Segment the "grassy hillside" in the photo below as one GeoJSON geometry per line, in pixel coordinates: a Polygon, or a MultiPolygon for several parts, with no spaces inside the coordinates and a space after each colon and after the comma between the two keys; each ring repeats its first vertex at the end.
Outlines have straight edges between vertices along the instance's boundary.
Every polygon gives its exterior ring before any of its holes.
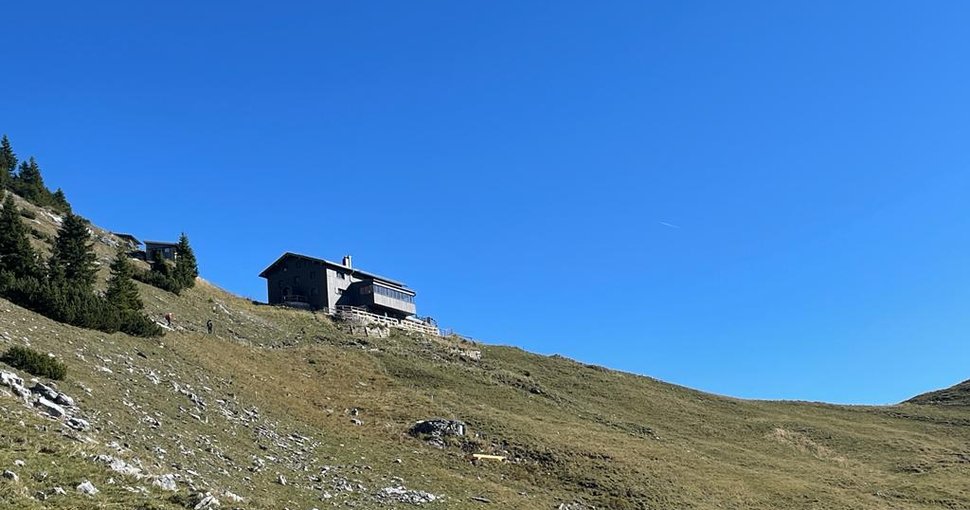
{"type": "MultiPolygon", "coordinates": [[[[225,508],[386,508],[436,498],[420,506],[457,509],[489,507],[525,509],[589,508],[901,509],[970,507],[970,409],[907,403],[888,407],[856,407],[809,403],[749,401],[720,397],[555,356],[539,356],[514,348],[395,333],[386,338],[353,336],[323,315],[252,304],[202,280],[179,297],[139,283],[143,298],[153,318],[172,311],[176,328],[160,339],[148,340],[65,327],[0,299],[0,349],[23,344],[54,355],[68,365],[68,377],[56,387],[76,399],[79,414],[92,425],[80,433],[27,407],[12,395],[0,395],[0,470],[16,472],[18,480],[0,478],[0,508],[193,508],[199,493],[212,493],[225,508]],[[415,421],[435,417],[463,420],[470,432],[440,449],[406,433],[415,421]],[[142,478],[114,471],[102,454],[139,468],[142,478]],[[469,462],[468,453],[491,453],[509,457],[509,462],[469,462]],[[161,475],[173,475],[178,491],[167,491],[152,482],[161,475]],[[82,481],[91,481],[101,492],[90,497],[74,490],[82,481]],[[205,335],[205,320],[215,321],[216,335],[205,335]],[[465,354],[480,350],[481,360],[465,354]],[[244,498],[235,503],[226,491],[244,498]]],[[[110,236],[96,228],[99,254],[106,260],[112,252],[110,236]]],[[[38,232],[53,232],[53,220],[34,208],[38,232]]]]}
{"type": "Polygon", "coordinates": [[[907,400],[907,403],[958,406],[970,406],[970,380],[968,380],[948,388],[943,389],[922,394],[907,400]]]}

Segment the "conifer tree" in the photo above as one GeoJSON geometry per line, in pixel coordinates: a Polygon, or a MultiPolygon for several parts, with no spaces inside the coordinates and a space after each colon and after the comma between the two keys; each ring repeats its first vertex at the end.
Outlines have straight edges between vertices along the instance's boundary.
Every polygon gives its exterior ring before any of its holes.
{"type": "Polygon", "coordinates": [[[95,264],[96,258],[90,239],[90,235],[83,219],[76,215],[70,213],[65,216],[57,237],[54,243],[53,252],[49,261],[51,277],[55,284],[64,283],[82,290],[92,291],[97,269],[95,264]]]}
{"type": "Polygon", "coordinates": [[[138,280],[153,286],[173,293],[178,295],[183,287],[176,276],[175,272],[163,257],[161,251],[157,251],[152,255],[151,268],[149,271],[135,271],[134,278],[138,280]]]}
{"type": "Polygon", "coordinates": [[[18,160],[14,152],[7,136],[4,134],[0,140],[0,187],[9,187],[13,179],[13,174],[17,167],[18,160]]]}
{"type": "Polygon", "coordinates": [[[186,234],[181,233],[176,250],[177,255],[175,273],[175,278],[179,286],[183,288],[190,288],[195,286],[195,279],[198,275],[197,261],[186,234]]]}
{"type": "Polygon", "coordinates": [[[111,273],[108,283],[108,287],[105,296],[109,304],[123,313],[141,311],[144,306],[139,296],[138,289],[133,280],[134,269],[128,259],[127,255],[123,249],[119,249],[110,267],[111,273]]]}
{"type": "Polygon", "coordinates": [[[26,277],[41,277],[37,256],[30,243],[26,226],[22,222],[19,212],[11,193],[6,193],[2,211],[0,211],[0,272],[6,271],[13,277],[18,279],[26,277]]]}
{"type": "Polygon", "coordinates": [[[156,251],[152,257],[151,266],[151,271],[166,279],[171,277],[171,269],[160,251],[156,251]]]}
{"type": "Polygon", "coordinates": [[[129,261],[127,253],[123,248],[119,248],[111,265],[111,273],[105,298],[107,305],[113,310],[116,315],[120,330],[131,335],[146,337],[159,336],[163,334],[161,328],[141,312],[144,306],[133,278],[136,274],[136,270],[129,261]]]}
{"type": "Polygon", "coordinates": [[[21,163],[19,170],[13,181],[13,190],[29,201],[38,205],[48,205],[49,197],[49,192],[44,184],[38,164],[34,158],[30,156],[29,160],[21,163]]]}
{"type": "Polygon", "coordinates": [[[64,193],[60,187],[52,194],[52,204],[55,209],[59,212],[64,213],[70,213],[72,209],[64,193]]]}

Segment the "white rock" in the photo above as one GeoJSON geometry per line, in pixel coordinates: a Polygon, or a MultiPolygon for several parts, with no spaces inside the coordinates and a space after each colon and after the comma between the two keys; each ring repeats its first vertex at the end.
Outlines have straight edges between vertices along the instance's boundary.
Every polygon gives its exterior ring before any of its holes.
{"type": "Polygon", "coordinates": [[[24,382],[22,378],[11,372],[4,371],[0,371],[0,381],[3,385],[11,387],[15,385],[23,386],[24,382]]]}
{"type": "Polygon", "coordinates": [[[378,494],[378,498],[386,502],[394,502],[405,503],[415,505],[419,505],[427,503],[433,503],[441,497],[424,491],[410,490],[402,486],[384,487],[378,494]]]}
{"type": "Polygon", "coordinates": [[[86,430],[90,426],[89,422],[83,419],[75,417],[71,417],[71,418],[67,420],[67,425],[75,430],[82,431],[86,430]]]}
{"type": "Polygon", "coordinates": [[[153,485],[162,489],[166,491],[177,491],[177,487],[174,475],[172,474],[166,474],[155,478],[153,481],[153,485]]]}
{"type": "Polygon", "coordinates": [[[31,393],[24,385],[24,380],[14,373],[5,371],[0,371],[0,384],[8,387],[21,399],[26,403],[30,399],[31,393]]]}
{"type": "Polygon", "coordinates": [[[15,473],[14,472],[9,470],[5,470],[4,472],[3,470],[2,476],[7,479],[11,480],[15,482],[19,481],[19,476],[15,473]]]}
{"type": "Polygon", "coordinates": [[[37,381],[31,388],[31,392],[37,393],[46,398],[54,402],[58,397],[59,393],[51,387],[37,381]]]}
{"type": "Polygon", "coordinates": [[[76,489],[79,492],[88,495],[93,495],[98,494],[99,490],[89,481],[86,480],[77,486],[76,489]]]}
{"type": "Polygon", "coordinates": [[[71,397],[61,392],[54,401],[59,404],[70,407],[75,407],[75,400],[71,397]]]}
{"type": "Polygon", "coordinates": [[[244,498],[241,497],[231,492],[227,491],[224,493],[224,497],[228,500],[234,503],[240,503],[244,501],[244,498]]]}
{"type": "Polygon", "coordinates": [[[39,408],[44,412],[51,416],[58,418],[65,416],[66,412],[61,406],[41,396],[34,405],[39,408]]]}
{"type": "Polygon", "coordinates": [[[143,475],[141,469],[128,463],[122,459],[113,457],[108,455],[98,455],[95,459],[95,461],[108,465],[111,470],[126,476],[131,476],[137,478],[141,478],[143,475]]]}
{"type": "Polygon", "coordinates": [[[17,459],[14,462],[15,465],[19,467],[21,467],[25,466],[25,462],[23,460],[17,459]]]}
{"type": "Polygon", "coordinates": [[[206,493],[193,508],[196,510],[206,510],[220,507],[219,501],[215,497],[208,493],[206,493]]]}

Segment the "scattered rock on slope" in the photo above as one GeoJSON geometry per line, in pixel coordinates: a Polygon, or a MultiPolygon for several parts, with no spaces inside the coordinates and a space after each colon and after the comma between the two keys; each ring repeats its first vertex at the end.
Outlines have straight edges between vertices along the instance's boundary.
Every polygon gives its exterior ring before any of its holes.
{"type": "Polygon", "coordinates": [[[429,444],[439,447],[445,447],[444,438],[449,436],[454,437],[460,437],[465,435],[466,426],[464,422],[456,420],[450,420],[439,418],[434,419],[418,421],[408,431],[410,435],[421,438],[425,438],[429,444]]]}
{"type": "Polygon", "coordinates": [[[0,371],[0,384],[9,388],[20,398],[26,402],[29,398],[31,394],[29,390],[25,388],[23,379],[14,373],[5,371],[0,371]]]}
{"type": "Polygon", "coordinates": [[[153,480],[153,485],[162,489],[166,491],[177,491],[177,486],[174,474],[166,474],[158,477],[153,480]]]}
{"type": "Polygon", "coordinates": [[[384,487],[377,495],[378,500],[386,503],[391,502],[403,503],[417,505],[436,502],[440,497],[427,492],[407,489],[404,486],[384,487]]]}
{"type": "Polygon", "coordinates": [[[219,500],[209,492],[199,493],[192,496],[191,502],[194,503],[193,510],[205,510],[219,508],[220,504],[219,500]]]}
{"type": "Polygon", "coordinates": [[[595,510],[595,507],[589,506],[583,503],[576,502],[572,503],[563,503],[558,506],[556,510],[595,510]]]}
{"type": "Polygon", "coordinates": [[[84,481],[76,487],[77,491],[83,494],[90,495],[94,495],[100,492],[90,481],[84,481]]]}
{"type": "Polygon", "coordinates": [[[89,422],[74,415],[78,412],[74,399],[66,394],[59,392],[51,386],[37,382],[29,389],[25,386],[23,378],[12,372],[0,371],[0,385],[11,389],[16,396],[26,405],[31,405],[44,414],[57,419],[66,418],[65,424],[76,430],[83,430],[89,427],[89,422]]]}
{"type": "Polygon", "coordinates": [[[58,418],[65,416],[67,414],[63,407],[41,396],[34,404],[34,405],[43,412],[53,417],[58,418]]]}

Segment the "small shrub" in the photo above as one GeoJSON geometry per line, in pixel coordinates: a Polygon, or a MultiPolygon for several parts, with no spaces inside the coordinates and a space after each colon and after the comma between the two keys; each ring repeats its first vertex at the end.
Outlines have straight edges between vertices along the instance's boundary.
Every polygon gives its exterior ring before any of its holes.
{"type": "Polygon", "coordinates": [[[120,330],[130,335],[147,338],[162,336],[163,332],[162,328],[149,318],[138,311],[121,312],[120,330]]]}
{"type": "Polygon", "coordinates": [[[183,287],[171,276],[157,271],[150,270],[148,271],[137,271],[132,275],[134,279],[163,290],[179,295],[183,287]]]}
{"type": "Polygon", "coordinates": [[[22,370],[39,377],[44,377],[56,380],[63,380],[66,375],[67,369],[65,364],[47,355],[36,351],[27,347],[15,346],[9,349],[0,360],[9,365],[22,370]]]}
{"type": "Polygon", "coordinates": [[[36,219],[36,214],[34,211],[24,208],[23,208],[19,210],[20,215],[25,218],[30,219],[36,219]]]}

